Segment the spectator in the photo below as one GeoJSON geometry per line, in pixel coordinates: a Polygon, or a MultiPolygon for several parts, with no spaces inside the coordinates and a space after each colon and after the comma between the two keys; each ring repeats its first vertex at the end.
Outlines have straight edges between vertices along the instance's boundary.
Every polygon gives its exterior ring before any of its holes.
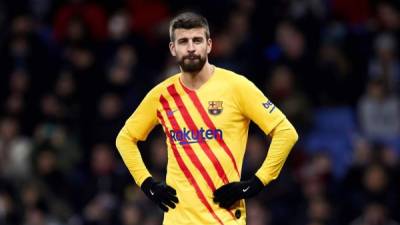
{"type": "Polygon", "coordinates": [[[399,101],[397,97],[389,93],[385,82],[381,80],[371,80],[368,84],[366,93],[364,95],[360,100],[358,106],[359,122],[364,135],[371,140],[383,143],[386,143],[397,137],[400,133],[400,119],[398,116],[400,113],[400,108],[399,101]]]}
{"type": "Polygon", "coordinates": [[[17,182],[17,183],[22,181],[30,176],[30,167],[29,156],[32,150],[31,141],[27,138],[20,135],[19,130],[20,125],[18,121],[11,117],[5,117],[0,119],[0,166],[1,176],[6,178],[17,182]]]}
{"type": "Polygon", "coordinates": [[[387,214],[386,209],[384,205],[379,203],[371,202],[365,206],[363,213],[353,221],[352,221],[350,225],[397,225],[400,224],[390,218],[387,214]]]}
{"type": "Polygon", "coordinates": [[[382,80],[388,89],[387,91],[390,93],[398,93],[400,90],[400,63],[397,58],[397,54],[396,49],[397,49],[396,42],[395,38],[391,35],[387,34],[380,34],[375,40],[374,46],[376,54],[376,57],[372,59],[369,65],[369,77],[372,79],[378,79],[382,80]]]}

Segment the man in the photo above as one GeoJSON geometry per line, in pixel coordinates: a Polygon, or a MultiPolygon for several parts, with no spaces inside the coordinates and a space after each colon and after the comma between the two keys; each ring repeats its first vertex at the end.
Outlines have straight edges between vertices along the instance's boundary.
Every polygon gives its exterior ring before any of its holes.
{"type": "Polygon", "coordinates": [[[163,225],[198,224],[246,224],[244,199],[254,196],[266,185],[277,177],[292,147],[298,138],[296,131],[280,110],[271,103],[256,86],[244,77],[227,70],[213,66],[207,61],[212,45],[207,20],[201,16],[193,13],[181,13],[170,22],[170,51],[180,65],[181,72],[163,81],[149,92],[121,130],[115,143],[124,161],[135,180],[147,196],[165,210],[163,225]],[[144,141],[156,124],[161,124],[166,135],[168,148],[168,159],[166,183],[154,180],[144,164],[137,146],[137,141],[144,141]],[[250,120],[254,121],[265,133],[273,136],[268,154],[262,166],[250,180],[240,181],[240,176],[247,138],[250,120]]]}

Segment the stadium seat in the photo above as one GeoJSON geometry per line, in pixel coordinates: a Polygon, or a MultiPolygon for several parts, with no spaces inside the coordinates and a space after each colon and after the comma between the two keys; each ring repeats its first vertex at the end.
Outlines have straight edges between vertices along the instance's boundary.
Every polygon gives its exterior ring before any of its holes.
{"type": "Polygon", "coordinates": [[[313,127],[310,133],[306,136],[304,141],[306,152],[310,154],[314,154],[318,152],[323,152],[329,155],[334,163],[333,164],[333,170],[335,177],[340,178],[344,175],[351,162],[352,152],[352,140],[357,131],[357,129],[354,112],[350,107],[332,107],[330,108],[320,108],[315,111],[314,116],[313,127]]]}

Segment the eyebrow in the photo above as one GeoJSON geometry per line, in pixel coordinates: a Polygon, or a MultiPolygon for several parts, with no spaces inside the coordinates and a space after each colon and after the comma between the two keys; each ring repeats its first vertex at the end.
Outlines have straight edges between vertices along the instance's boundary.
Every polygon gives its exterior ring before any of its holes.
{"type": "Polygon", "coordinates": [[[191,38],[189,38],[185,37],[177,39],[177,41],[179,41],[191,39],[193,40],[198,39],[204,39],[204,37],[200,36],[195,36],[191,38]]]}

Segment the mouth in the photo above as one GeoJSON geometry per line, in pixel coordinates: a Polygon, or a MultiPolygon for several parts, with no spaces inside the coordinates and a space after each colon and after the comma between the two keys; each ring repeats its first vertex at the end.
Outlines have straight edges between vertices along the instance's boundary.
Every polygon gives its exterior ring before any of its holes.
{"type": "Polygon", "coordinates": [[[193,56],[188,56],[184,58],[186,59],[193,60],[200,59],[200,57],[195,55],[191,55],[193,56]]]}

